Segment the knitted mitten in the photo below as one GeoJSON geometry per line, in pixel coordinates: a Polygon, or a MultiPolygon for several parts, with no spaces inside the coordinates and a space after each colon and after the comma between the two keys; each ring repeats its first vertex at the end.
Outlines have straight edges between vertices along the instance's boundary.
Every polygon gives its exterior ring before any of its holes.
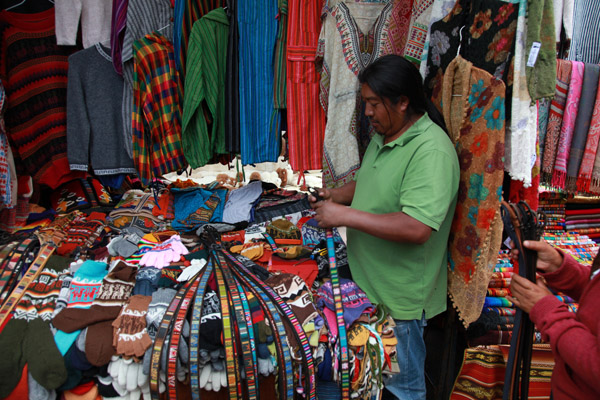
{"type": "MultiPolygon", "coordinates": [[[[146,315],[147,331],[152,341],[154,341],[160,324],[165,313],[176,293],[175,289],[165,288],[160,288],[152,294],[152,301],[151,301],[146,315]]],[[[152,352],[152,347],[146,350],[143,362],[143,370],[146,375],[148,375],[150,371],[150,364],[152,352]]]]}
{"type": "Polygon", "coordinates": [[[116,349],[119,355],[142,357],[147,349],[152,345],[152,340],[148,334],[146,327],[146,316],[149,305],[152,299],[150,296],[135,295],[130,298],[128,303],[123,308],[120,314],[112,324],[114,333],[113,338],[113,345],[116,349]]]}

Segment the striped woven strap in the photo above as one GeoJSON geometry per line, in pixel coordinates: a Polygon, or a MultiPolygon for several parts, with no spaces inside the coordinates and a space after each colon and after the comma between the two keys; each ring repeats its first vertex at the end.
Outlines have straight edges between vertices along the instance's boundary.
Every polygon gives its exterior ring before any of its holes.
{"type": "Polygon", "coordinates": [[[227,377],[228,381],[229,396],[231,400],[237,400],[242,393],[241,386],[240,372],[238,368],[238,354],[234,339],[235,333],[232,322],[230,311],[228,293],[221,269],[215,264],[215,274],[220,298],[223,328],[223,343],[225,348],[227,377]]]}
{"type": "Polygon", "coordinates": [[[36,258],[32,263],[24,277],[20,281],[10,295],[0,310],[0,326],[4,323],[17,304],[21,299],[29,285],[38,277],[47,261],[56,248],[54,245],[46,244],[40,250],[36,258]]]}
{"type": "Polygon", "coordinates": [[[343,305],[337,268],[332,229],[327,229],[327,248],[329,260],[333,297],[335,304],[336,317],[338,326],[338,343],[341,359],[341,379],[342,399],[346,400],[350,398],[350,393],[349,360],[346,330],[343,314],[343,305]]]}
{"type": "Polygon", "coordinates": [[[18,282],[20,273],[23,266],[23,261],[26,256],[27,251],[34,243],[34,238],[26,238],[17,245],[15,249],[11,252],[9,261],[4,270],[1,279],[4,283],[0,292],[0,300],[2,303],[7,299],[16,283],[18,282]]]}
{"type": "Polygon", "coordinates": [[[199,374],[198,363],[198,351],[200,324],[202,313],[203,301],[209,277],[210,277],[213,271],[213,263],[212,258],[209,257],[208,263],[204,268],[204,273],[201,275],[199,284],[196,291],[192,315],[192,320],[190,330],[190,375],[192,399],[195,400],[200,400],[199,374]]]}
{"type": "Polygon", "coordinates": [[[246,317],[242,302],[242,297],[235,278],[231,272],[226,260],[221,252],[213,250],[212,252],[217,261],[217,265],[223,274],[224,280],[228,288],[230,294],[239,335],[238,338],[242,352],[246,379],[246,388],[249,399],[257,399],[256,384],[257,370],[256,365],[256,361],[253,355],[255,347],[254,341],[250,339],[249,332],[253,330],[252,319],[246,317]]]}
{"type": "Polygon", "coordinates": [[[183,324],[191,303],[196,293],[200,280],[198,279],[192,279],[189,289],[181,303],[177,312],[176,319],[170,334],[167,369],[167,390],[168,398],[175,400],[178,398],[176,381],[177,359],[183,324]]]}
{"type": "MultiPolygon", "coordinates": [[[[4,246],[0,255],[1,259],[0,268],[0,295],[8,282],[8,281],[12,274],[12,270],[10,266],[13,255],[16,251],[19,243],[17,242],[12,242],[4,246]]],[[[11,267],[14,268],[14,265],[11,267]]]]}
{"type": "Polygon", "coordinates": [[[152,400],[160,400],[159,387],[159,379],[160,365],[162,353],[162,349],[168,335],[172,328],[175,319],[174,317],[179,309],[182,301],[186,296],[193,282],[189,282],[182,286],[179,290],[171,302],[164,315],[157,332],[153,347],[150,368],[150,390],[152,400]]]}
{"type": "MultiPolygon", "coordinates": [[[[270,286],[266,285],[246,268],[240,261],[227,251],[223,251],[224,255],[238,268],[232,268],[235,273],[245,277],[245,281],[253,288],[260,288],[259,293],[261,297],[269,304],[274,303],[287,318],[297,335],[297,338],[302,347],[301,356],[306,369],[304,376],[308,378],[304,383],[304,393],[310,399],[316,399],[316,382],[314,366],[311,349],[304,330],[291,309],[288,305],[270,286]]],[[[282,329],[285,335],[284,327],[276,324],[277,327],[282,329]]]]}
{"type": "Polygon", "coordinates": [[[274,252],[275,251],[279,248],[278,247],[274,240],[268,233],[264,232],[263,235],[274,252]]]}
{"type": "MultiPolygon", "coordinates": [[[[294,393],[293,388],[293,372],[291,355],[286,338],[286,331],[279,312],[273,301],[268,295],[265,290],[266,285],[262,284],[259,280],[253,281],[244,276],[238,268],[231,268],[235,275],[239,278],[255,297],[260,305],[266,319],[268,319],[273,330],[274,342],[276,349],[277,362],[280,367],[278,369],[279,378],[278,382],[279,388],[278,392],[281,399],[286,399],[293,398],[294,393]]],[[[228,257],[233,257],[229,252],[223,252],[228,257]]]]}

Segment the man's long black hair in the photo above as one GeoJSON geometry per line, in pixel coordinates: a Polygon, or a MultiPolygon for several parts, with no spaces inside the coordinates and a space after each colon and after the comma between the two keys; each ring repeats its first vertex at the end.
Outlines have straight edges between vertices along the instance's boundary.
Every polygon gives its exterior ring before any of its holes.
{"type": "Polygon", "coordinates": [[[409,99],[409,107],[415,112],[426,112],[432,120],[447,132],[446,126],[442,115],[429,99],[425,95],[423,87],[423,81],[419,71],[415,66],[404,57],[396,55],[386,55],[377,59],[357,75],[361,84],[366,83],[376,95],[383,99],[387,99],[394,105],[398,103],[403,95],[409,99]]]}

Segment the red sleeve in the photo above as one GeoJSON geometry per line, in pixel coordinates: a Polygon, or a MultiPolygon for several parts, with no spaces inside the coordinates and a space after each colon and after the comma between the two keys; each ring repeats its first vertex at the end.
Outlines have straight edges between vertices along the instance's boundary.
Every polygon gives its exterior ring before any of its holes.
{"type": "Polygon", "coordinates": [[[597,387],[600,374],[600,348],[599,337],[587,326],[576,319],[576,314],[569,311],[566,305],[553,296],[549,295],[537,302],[530,312],[530,317],[542,334],[544,340],[549,340],[553,352],[565,362],[575,374],[591,387],[597,387]]]}
{"type": "Polygon", "coordinates": [[[577,301],[579,300],[584,289],[590,280],[590,267],[579,264],[573,257],[558,249],[557,249],[563,257],[563,262],[559,268],[559,269],[551,273],[543,273],[541,274],[546,280],[549,286],[565,293],[577,301]]]}

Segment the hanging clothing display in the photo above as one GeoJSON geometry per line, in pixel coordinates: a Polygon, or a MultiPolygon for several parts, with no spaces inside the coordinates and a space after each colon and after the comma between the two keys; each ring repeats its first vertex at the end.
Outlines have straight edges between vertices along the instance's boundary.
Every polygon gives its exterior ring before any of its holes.
{"type": "Polygon", "coordinates": [[[393,8],[391,12],[388,28],[389,36],[386,38],[382,38],[384,50],[384,54],[392,54],[403,55],[406,45],[410,25],[412,10],[413,12],[413,2],[416,0],[397,0],[393,2],[393,8]]]}
{"type": "Polygon", "coordinates": [[[185,157],[193,169],[203,166],[209,162],[213,155],[226,153],[225,144],[225,92],[227,45],[229,32],[228,19],[222,7],[210,12],[195,23],[190,36],[187,52],[188,56],[188,73],[185,79],[185,94],[183,106],[182,127],[182,140],[185,157]],[[205,111],[211,115],[205,117],[205,111]]]}
{"type": "Polygon", "coordinates": [[[600,143],[600,82],[599,80],[597,94],[589,132],[583,159],[579,174],[577,185],[579,190],[586,192],[591,192],[598,193],[600,185],[600,153],[598,147],[600,143]]]}
{"type": "Polygon", "coordinates": [[[575,0],[553,0],[554,21],[555,31],[555,40],[557,43],[561,41],[561,32],[564,32],[565,40],[571,41],[573,37],[574,26],[573,21],[575,0]]]}
{"type": "Polygon", "coordinates": [[[228,0],[228,8],[227,13],[229,21],[229,37],[227,49],[227,65],[225,87],[225,146],[227,151],[231,153],[240,153],[240,107],[239,94],[240,89],[239,80],[239,37],[237,11],[237,0],[228,0]]]}
{"type": "MultiPolygon", "coordinates": [[[[288,33],[288,12],[289,14],[288,0],[278,0],[278,26],[274,54],[274,88],[273,92],[274,106],[277,109],[285,109],[286,105],[287,77],[286,79],[287,72],[286,68],[288,33]]],[[[304,27],[304,29],[308,29],[308,27],[304,27]]]]}
{"type": "Polygon", "coordinates": [[[565,188],[567,172],[567,163],[569,158],[575,123],[578,112],[578,107],[582,89],[584,70],[584,63],[575,61],[572,66],[571,77],[566,101],[565,110],[560,132],[556,157],[552,175],[552,186],[563,189],[565,188]]]}
{"type": "Polygon", "coordinates": [[[105,175],[128,174],[136,172],[132,159],[127,153],[124,141],[123,126],[121,117],[123,84],[123,78],[115,72],[108,49],[99,44],[69,56],[69,65],[67,95],[67,154],[71,170],[87,172],[90,166],[96,175],[105,175]]]}
{"type": "Polygon", "coordinates": [[[237,4],[237,11],[239,35],[239,87],[241,160],[245,164],[251,164],[269,161],[276,162],[280,152],[280,113],[275,110],[273,102],[273,63],[274,49],[277,32],[277,0],[261,0],[252,4],[248,2],[241,2],[237,4]]]}
{"type": "Polygon", "coordinates": [[[554,38],[554,24],[551,23],[554,17],[553,6],[553,0],[543,0],[530,2],[527,17],[527,39],[525,44],[525,48],[528,58],[534,42],[540,44],[539,52],[536,58],[528,61],[526,66],[527,82],[530,98],[534,101],[544,98],[550,98],[554,95],[555,83],[554,79],[556,70],[556,44],[554,38]],[[529,61],[533,63],[532,67],[529,61]]]}
{"type": "Polygon", "coordinates": [[[429,48],[424,86],[426,92],[439,108],[442,85],[443,72],[447,66],[454,58],[459,50],[461,56],[473,63],[474,67],[480,68],[503,80],[507,87],[507,92],[510,92],[511,83],[508,78],[509,69],[514,53],[513,49],[517,27],[518,5],[518,0],[472,0],[458,0],[451,11],[442,19],[431,26],[429,48]]]}
{"type": "Polygon", "coordinates": [[[527,36],[526,14],[527,10],[527,0],[520,0],[517,5],[518,11],[516,34],[514,44],[513,75],[513,81],[510,120],[510,124],[505,145],[505,169],[513,179],[523,181],[524,187],[530,187],[532,180],[532,171],[536,158],[537,122],[537,106],[532,102],[527,85],[526,70],[529,50],[524,47],[527,36]]]}
{"type": "Polygon", "coordinates": [[[577,188],[577,179],[586,146],[592,115],[593,115],[600,71],[600,66],[593,64],[586,64],[584,68],[584,74],[582,84],[582,91],[578,108],[577,116],[575,120],[573,137],[567,165],[567,179],[566,186],[570,192],[575,192],[577,188]]]}
{"type": "Polygon", "coordinates": [[[127,21],[127,12],[129,0],[113,0],[111,26],[111,33],[110,40],[111,56],[115,70],[119,75],[123,75],[122,51],[127,21]]]}
{"type": "Polygon", "coordinates": [[[427,74],[427,62],[430,44],[431,32],[431,28],[433,24],[439,21],[449,14],[452,10],[456,4],[456,0],[435,0],[431,8],[430,21],[429,19],[428,28],[424,48],[422,54],[420,66],[420,73],[424,78],[427,74]]]}
{"type": "Polygon", "coordinates": [[[505,133],[505,86],[503,81],[480,69],[473,67],[472,63],[459,56],[452,61],[446,69],[442,96],[444,117],[451,138],[455,145],[461,168],[457,205],[451,230],[448,256],[450,268],[448,290],[461,319],[466,327],[478,318],[485,299],[488,284],[500,249],[503,227],[499,210],[504,172],[503,158],[505,133]]]}
{"type": "Polygon", "coordinates": [[[573,37],[567,59],[575,61],[580,61],[585,63],[596,64],[600,63],[600,3],[592,1],[580,0],[574,0],[573,37]]]}
{"type": "Polygon", "coordinates": [[[372,62],[383,54],[382,37],[387,31],[392,4],[372,3],[347,3],[341,2],[328,11],[320,35],[317,57],[322,60],[320,101],[327,114],[327,122],[324,136],[323,159],[323,184],[327,187],[338,187],[351,181],[360,166],[357,119],[360,112],[360,101],[358,73],[372,62]]]}
{"type": "Polygon", "coordinates": [[[550,183],[556,157],[565,107],[571,78],[572,65],[572,61],[562,60],[557,60],[557,71],[555,92],[555,96],[551,103],[547,126],[544,148],[544,152],[542,166],[542,181],[546,183],[550,183]]]}
{"type": "MultiPolygon", "coordinates": [[[[16,183],[16,179],[13,181],[11,174],[11,168],[9,164],[9,154],[10,148],[5,130],[4,117],[4,110],[6,102],[6,93],[0,80],[0,206],[9,206],[17,204],[12,202],[13,189],[12,185],[16,183]]],[[[15,201],[16,199],[16,191],[15,194],[15,201]]]]}
{"type": "Polygon", "coordinates": [[[413,4],[410,25],[408,33],[407,42],[403,54],[407,59],[415,64],[418,68],[420,63],[427,35],[428,25],[430,19],[431,11],[434,0],[413,0],[413,4]]]}
{"type": "Polygon", "coordinates": [[[111,34],[112,0],[56,0],[55,4],[56,32],[57,45],[72,46],[76,45],[78,29],[81,21],[81,29],[83,44],[83,48],[89,48],[97,43],[109,41],[111,34]]]}
{"type": "Polygon", "coordinates": [[[68,56],[77,49],[57,46],[54,30],[54,8],[44,12],[35,14],[21,14],[3,11],[0,15],[0,36],[2,51],[0,58],[0,76],[6,91],[5,123],[7,135],[13,147],[18,173],[32,176],[35,182],[55,188],[64,182],[80,176],[80,172],[72,173],[69,169],[67,155],[66,128],[66,96],[68,56]]]}
{"type": "Polygon", "coordinates": [[[172,43],[165,37],[154,33],[134,42],[133,110],[132,127],[134,163],[141,181],[146,185],[154,178],[170,172],[179,170],[186,166],[181,143],[181,111],[180,107],[182,96],[178,72],[175,65],[173,48],[172,43]]]}
{"type": "Polygon", "coordinates": [[[173,43],[177,68],[182,75],[182,79],[185,78],[186,64],[186,57],[189,39],[194,23],[212,10],[226,5],[226,0],[171,0],[174,6],[173,43]]]}
{"type": "Polygon", "coordinates": [[[132,141],[133,86],[134,84],[133,75],[134,71],[133,60],[134,55],[133,50],[133,43],[148,34],[157,31],[163,36],[170,40],[172,39],[173,30],[172,26],[173,14],[173,10],[170,0],[159,0],[150,2],[143,0],[129,0],[126,22],[127,24],[123,41],[123,47],[122,56],[124,84],[123,93],[123,120],[125,140],[128,152],[133,158],[132,141]]]}
{"type": "Polygon", "coordinates": [[[300,171],[312,169],[320,169],[322,165],[323,147],[323,137],[325,129],[325,113],[319,102],[319,76],[314,63],[321,23],[320,14],[322,7],[322,0],[289,0],[289,21],[287,43],[287,111],[289,162],[293,170],[300,171]]]}

